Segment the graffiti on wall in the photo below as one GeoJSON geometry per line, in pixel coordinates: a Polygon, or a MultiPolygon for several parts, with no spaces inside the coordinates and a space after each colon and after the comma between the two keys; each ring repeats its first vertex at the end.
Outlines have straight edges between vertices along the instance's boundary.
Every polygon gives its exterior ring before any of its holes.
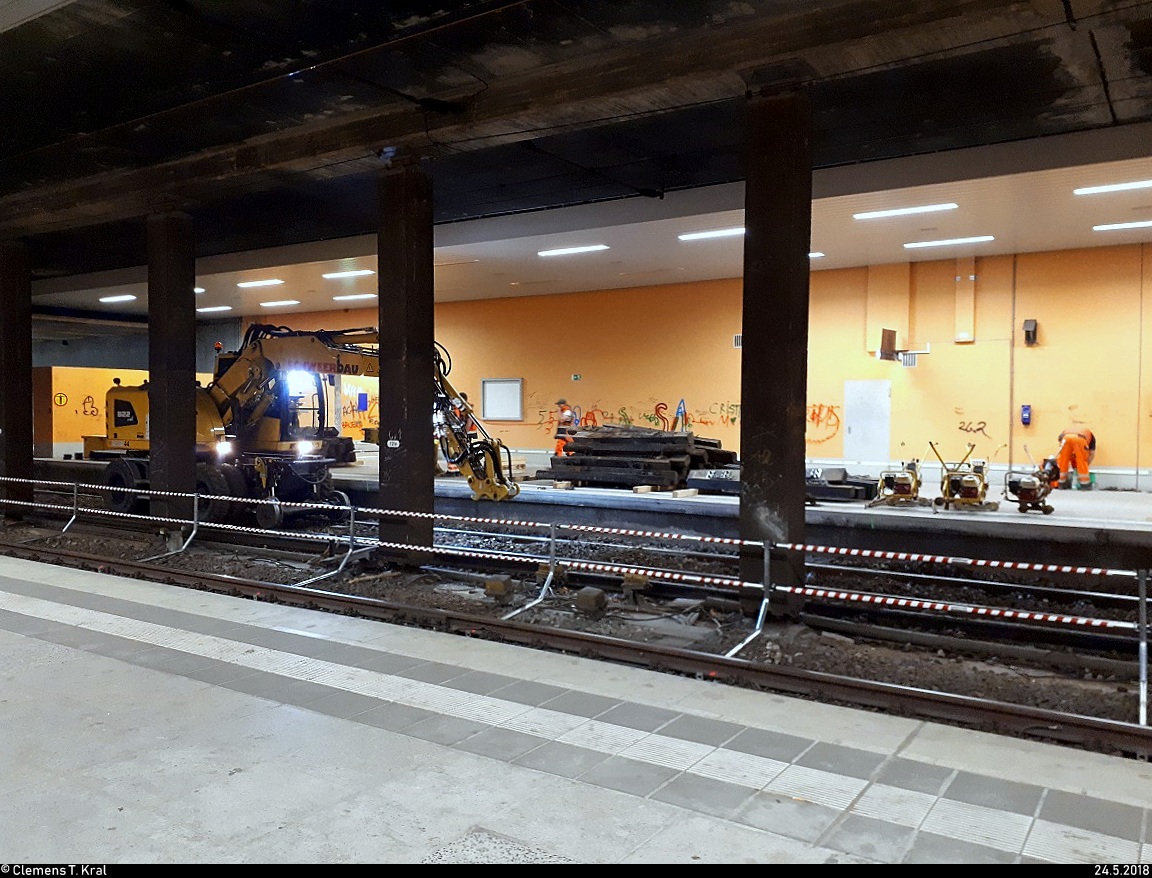
{"type": "Polygon", "coordinates": [[[361,409],[359,400],[357,396],[346,395],[342,398],[341,415],[342,429],[351,428],[362,428],[366,426],[379,426],[379,394],[367,394],[367,409],[361,409]]]}
{"type": "Polygon", "coordinates": [[[992,438],[986,433],[987,421],[979,420],[981,421],[963,421],[959,422],[958,429],[962,432],[970,434],[978,434],[990,439],[992,438]]]}
{"type": "Polygon", "coordinates": [[[669,422],[666,415],[667,409],[667,404],[663,402],[658,402],[651,413],[645,413],[644,418],[662,430],[669,430],[669,422]]]}
{"type": "Polygon", "coordinates": [[[741,406],[739,402],[724,401],[712,402],[708,409],[708,415],[718,423],[724,426],[734,426],[739,422],[741,406]]]}
{"type": "Polygon", "coordinates": [[[805,442],[811,444],[821,444],[834,438],[840,433],[841,421],[838,406],[821,403],[807,405],[806,420],[805,442]]]}
{"type": "MultiPolygon", "coordinates": [[[[720,400],[709,403],[705,408],[690,409],[686,399],[681,397],[673,410],[667,402],[660,400],[653,401],[651,407],[620,405],[612,412],[599,402],[586,407],[572,405],[579,426],[590,427],[609,425],[633,426],[644,425],[667,431],[682,431],[687,432],[699,427],[734,427],[740,422],[740,403],[727,400],[720,400]]],[[[558,411],[552,407],[537,408],[537,419],[532,426],[542,432],[554,433],[558,422],[558,411]]]]}

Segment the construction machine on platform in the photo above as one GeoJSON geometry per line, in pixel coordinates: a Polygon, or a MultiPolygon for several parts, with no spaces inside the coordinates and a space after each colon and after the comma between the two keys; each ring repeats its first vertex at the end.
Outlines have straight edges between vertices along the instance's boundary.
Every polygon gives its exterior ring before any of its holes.
{"type": "MultiPolygon", "coordinates": [[[[329,414],[327,385],[340,375],[379,378],[379,333],[374,327],[338,330],[299,330],[265,324],[250,325],[237,352],[224,352],[218,343],[213,379],[206,387],[196,386],[195,412],[196,493],[204,495],[199,504],[199,519],[210,523],[236,520],[248,506],[253,506],[260,527],[277,527],[285,520],[281,503],[335,503],[346,499],[333,488],[331,466],[356,460],[353,439],[342,435],[329,414]],[[258,504],[237,504],[229,498],[272,501],[258,504]]],[[[117,512],[140,513],[147,507],[150,445],[148,383],[124,387],[117,381],[106,395],[106,434],[84,437],[84,458],[108,460],[102,479],[106,507],[117,512]]],[[[446,379],[451,363],[442,347],[436,345],[432,429],[435,439],[469,480],[475,499],[503,500],[516,495],[520,487],[505,475],[508,449],[479,428],[467,403],[446,379]]]]}

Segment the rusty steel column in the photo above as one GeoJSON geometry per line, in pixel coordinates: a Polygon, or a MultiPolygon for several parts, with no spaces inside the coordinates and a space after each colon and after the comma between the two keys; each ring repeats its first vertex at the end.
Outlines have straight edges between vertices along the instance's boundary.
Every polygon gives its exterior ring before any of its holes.
{"type": "MultiPolygon", "coordinates": [[[[380,354],[380,429],[379,506],[384,509],[432,514],[434,506],[435,450],[432,430],[434,366],[433,198],[431,180],[416,161],[407,161],[382,172],[379,193],[378,269],[380,354]]],[[[423,548],[433,545],[433,521],[428,517],[384,516],[379,523],[380,540],[423,548]]],[[[384,549],[383,554],[419,564],[424,553],[384,549]]]]}
{"type": "MultiPolygon", "coordinates": [[[[740,533],[743,539],[803,543],[805,519],[805,424],[808,338],[812,176],[810,104],[806,92],[753,97],[749,102],[746,153],[744,276],[742,309],[740,533]]],[[[772,581],[793,584],[803,577],[802,556],[773,556],[772,581]]],[[[742,578],[758,582],[764,574],[762,560],[747,555],[742,562],[742,578]]]]}
{"type": "MultiPolygon", "coordinates": [[[[184,214],[175,213],[150,216],[147,223],[149,351],[149,405],[150,489],[162,491],[192,492],[196,489],[195,460],[195,255],[191,217],[184,214]]],[[[192,503],[157,499],[151,503],[151,514],[190,518],[192,503]]]]}
{"type": "MultiPolygon", "coordinates": [[[[30,480],[33,476],[33,426],[31,308],[31,272],[26,245],[19,241],[0,242],[0,369],[0,456],[0,476],[30,480]]],[[[0,495],[9,501],[32,501],[33,493],[31,484],[0,483],[0,495]]],[[[2,515],[11,518],[19,518],[26,507],[3,505],[2,515]]]]}

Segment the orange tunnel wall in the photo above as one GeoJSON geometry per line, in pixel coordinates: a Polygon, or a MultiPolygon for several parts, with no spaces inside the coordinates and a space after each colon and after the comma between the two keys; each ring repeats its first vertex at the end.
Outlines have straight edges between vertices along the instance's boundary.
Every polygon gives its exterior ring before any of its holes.
{"type": "MultiPolygon", "coordinates": [[[[808,363],[807,456],[822,463],[844,460],[845,382],[879,381],[891,384],[888,459],[846,462],[883,465],[913,457],[934,461],[927,444],[933,441],[948,460],[961,457],[970,441],[977,446],[972,456],[1021,466],[1055,452],[1058,432],[1073,422],[1091,425],[1101,443],[1094,466],[1132,473],[1152,465],[1152,387],[1147,374],[1152,358],[1152,310],[1145,300],[1152,283],[1151,244],[819,271],[811,275],[808,363]],[[898,348],[920,353],[914,368],[876,358],[880,327],[898,329],[898,348]],[[1025,345],[1023,320],[1037,320],[1037,344],[1025,345]],[[1031,405],[1031,425],[1021,424],[1020,406],[1031,405]]],[[[467,394],[482,416],[482,379],[522,379],[523,420],[484,422],[489,431],[515,450],[550,449],[557,399],[564,396],[586,423],[671,427],[681,404],[690,430],[739,451],[741,352],[733,340],[740,333],[741,280],[726,280],[531,297],[441,303],[435,307],[436,337],[453,356],[452,383],[467,394]]],[[[292,328],[332,329],[375,324],[375,309],[292,315],[292,328]]],[[[345,428],[374,423],[378,394],[366,385],[345,391],[345,428]],[[358,391],[371,397],[368,411],[356,411],[349,398],[358,391]]],[[[763,381],[772,381],[773,363],[754,364],[763,381]]]]}

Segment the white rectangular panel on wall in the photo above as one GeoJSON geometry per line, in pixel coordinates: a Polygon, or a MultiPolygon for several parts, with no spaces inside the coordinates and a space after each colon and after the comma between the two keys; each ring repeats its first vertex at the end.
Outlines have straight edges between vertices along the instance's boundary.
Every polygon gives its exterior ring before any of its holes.
{"type": "Polygon", "coordinates": [[[522,379],[482,379],[481,419],[487,421],[523,421],[522,398],[522,379]]]}
{"type": "Polygon", "coordinates": [[[891,382],[887,380],[846,380],[844,384],[844,460],[888,465],[890,458],[891,382]]]}

